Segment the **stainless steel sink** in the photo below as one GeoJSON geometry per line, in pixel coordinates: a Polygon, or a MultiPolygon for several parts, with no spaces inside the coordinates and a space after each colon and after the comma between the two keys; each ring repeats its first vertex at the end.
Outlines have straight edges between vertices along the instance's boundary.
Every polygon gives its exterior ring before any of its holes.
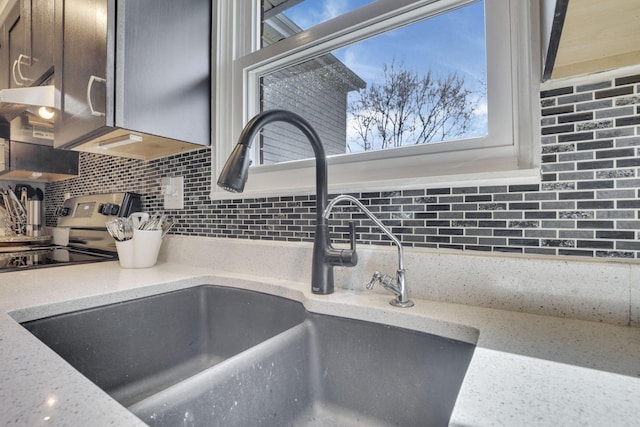
{"type": "Polygon", "coordinates": [[[125,406],[130,405],[241,352],[303,321],[306,315],[302,304],[287,299],[238,289],[210,286],[202,286],[61,315],[21,324],[87,377],[125,406]]]}
{"type": "Polygon", "coordinates": [[[369,322],[309,313],[297,302],[255,292],[211,286],[194,288],[29,322],[22,324],[75,367],[150,425],[289,426],[363,425],[370,426],[435,426],[447,424],[461,384],[475,347],[471,344],[437,336],[369,322]]]}

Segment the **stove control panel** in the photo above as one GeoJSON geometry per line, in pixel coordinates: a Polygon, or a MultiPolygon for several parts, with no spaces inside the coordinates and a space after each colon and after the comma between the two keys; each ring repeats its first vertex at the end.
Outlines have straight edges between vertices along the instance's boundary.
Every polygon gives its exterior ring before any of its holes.
{"type": "Polygon", "coordinates": [[[98,212],[102,214],[107,216],[110,215],[116,215],[118,214],[120,210],[120,206],[118,204],[112,203],[107,203],[105,204],[101,204],[98,208],[98,212]]]}
{"type": "Polygon", "coordinates": [[[132,213],[141,211],[141,195],[134,193],[124,192],[126,193],[110,193],[71,197],[64,202],[63,206],[59,207],[56,211],[58,227],[83,228],[93,228],[106,229],[104,224],[107,217],[112,216],[127,217],[132,213]]]}
{"type": "Polygon", "coordinates": [[[55,211],[55,215],[59,217],[61,217],[69,215],[69,208],[67,207],[58,207],[55,211]]]}

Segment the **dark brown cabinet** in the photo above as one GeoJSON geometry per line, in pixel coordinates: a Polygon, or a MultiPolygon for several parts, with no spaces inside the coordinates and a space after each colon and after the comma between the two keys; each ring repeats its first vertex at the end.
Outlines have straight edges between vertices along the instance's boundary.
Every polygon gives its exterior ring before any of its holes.
{"type": "Polygon", "coordinates": [[[17,52],[23,51],[24,43],[24,37],[19,37],[18,34],[23,34],[23,24],[21,20],[20,3],[16,3],[12,8],[7,7],[8,12],[4,15],[4,19],[0,28],[0,89],[10,88],[16,86],[12,79],[13,64],[19,55],[17,52]]]}
{"type": "Polygon", "coordinates": [[[56,27],[55,86],[60,98],[60,113],[56,121],[54,146],[98,153],[150,159],[210,145],[211,91],[210,83],[211,37],[211,2],[207,0],[55,0],[56,27]]]}
{"type": "Polygon", "coordinates": [[[54,60],[54,24],[55,20],[54,9],[54,2],[51,0],[22,0],[21,11],[22,10],[25,39],[25,51],[26,61],[29,64],[25,71],[27,79],[34,84],[38,84],[53,72],[54,60]]]}
{"type": "MultiPolygon", "coordinates": [[[[46,85],[55,101],[48,102],[57,109],[53,133],[53,147],[57,148],[144,159],[159,158],[209,145],[211,137],[211,50],[212,4],[209,0],[10,0],[10,7],[3,12],[0,33],[0,89],[46,85]]],[[[33,87],[23,91],[7,91],[5,119],[10,120],[10,114],[23,114],[23,105],[42,105],[42,101],[16,102],[10,96],[18,97],[29,92],[45,92],[33,87]]]]}
{"type": "Polygon", "coordinates": [[[53,72],[54,38],[54,18],[53,3],[49,0],[19,0],[8,12],[0,30],[1,34],[0,54],[2,66],[0,72],[0,88],[12,88],[27,87],[39,84],[53,72]]]}
{"type": "Polygon", "coordinates": [[[55,2],[56,15],[61,17],[56,21],[56,43],[59,53],[56,57],[56,87],[60,94],[59,114],[56,123],[54,145],[58,147],[65,147],[71,143],[100,134],[105,126],[113,126],[113,115],[111,110],[107,111],[108,106],[113,105],[113,95],[114,69],[107,64],[107,53],[109,49],[113,50],[114,37],[113,24],[115,16],[115,2],[104,0],[59,0],[55,2]]]}
{"type": "Polygon", "coordinates": [[[25,86],[30,86],[31,80],[26,73],[26,68],[29,64],[29,58],[26,54],[26,43],[24,19],[22,14],[20,13],[15,21],[8,30],[8,40],[10,74],[9,87],[11,88],[25,86]],[[22,74],[24,69],[26,74],[22,74]]]}

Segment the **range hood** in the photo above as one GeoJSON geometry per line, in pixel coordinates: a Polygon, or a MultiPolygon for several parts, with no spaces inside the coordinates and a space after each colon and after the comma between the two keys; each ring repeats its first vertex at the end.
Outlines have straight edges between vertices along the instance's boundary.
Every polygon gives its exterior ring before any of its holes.
{"type": "Polygon", "coordinates": [[[32,109],[36,109],[40,107],[55,108],[54,97],[55,90],[54,85],[39,86],[7,89],[0,90],[0,115],[8,122],[26,110],[32,109]]]}
{"type": "Polygon", "coordinates": [[[0,180],[8,180],[38,182],[47,182],[67,179],[79,176],[79,152],[56,150],[49,146],[44,145],[19,142],[0,138],[0,180]]]}
{"type": "Polygon", "coordinates": [[[52,147],[53,143],[53,123],[48,118],[42,118],[35,114],[38,109],[44,107],[53,110],[54,102],[54,85],[40,86],[0,90],[0,115],[5,119],[0,121],[0,180],[8,180],[39,182],[48,182],[66,179],[78,176],[79,172],[79,154],[75,152],[56,150],[52,147]]]}

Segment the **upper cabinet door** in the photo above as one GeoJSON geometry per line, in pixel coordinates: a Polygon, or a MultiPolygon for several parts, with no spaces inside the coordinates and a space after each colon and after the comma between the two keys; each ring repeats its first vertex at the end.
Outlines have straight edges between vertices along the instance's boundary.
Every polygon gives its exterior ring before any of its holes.
{"type": "Polygon", "coordinates": [[[114,11],[113,3],[106,0],[56,0],[56,15],[62,17],[56,20],[56,47],[62,50],[56,53],[56,72],[55,83],[60,113],[56,120],[54,147],[68,146],[80,138],[84,139],[93,134],[100,133],[104,125],[113,125],[113,104],[109,94],[113,94],[113,54],[108,60],[108,52],[113,52],[113,31],[108,28],[113,24],[114,11]]]}
{"type": "Polygon", "coordinates": [[[53,3],[49,0],[21,0],[9,14],[4,24],[3,31],[4,44],[3,48],[8,52],[8,57],[2,57],[3,68],[1,78],[3,87],[9,87],[14,88],[31,86],[39,84],[53,72],[54,38],[54,10],[53,3]]]}
{"type": "Polygon", "coordinates": [[[159,154],[168,155],[210,143],[210,121],[211,89],[210,85],[211,35],[211,0],[55,0],[55,32],[56,38],[55,71],[56,103],[59,113],[56,118],[54,148],[68,148],[110,154],[138,156],[152,158],[159,154]],[[112,147],[108,140],[120,137],[128,131],[146,135],[139,144],[121,144],[112,147]]]}
{"type": "Polygon", "coordinates": [[[211,0],[139,0],[133,1],[117,0],[117,27],[115,117],[116,126],[206,146],[210,143],[210,119],[211,97],[210,76],[211,54],[211,0]]]}
{"type": "Polygon", "coordinates": [[[23,0],[22,9],[25,19],[25,38],[29,57],[28,78],[37,84],[50,75],[53,70],[54,62],[54,2],[50,0],[23,0]]]}
{"type": "Polygon", "coordinates": [[[15,25],[20,19],[20,6],[17,4],[9,10],[4,20],[0,25],[0,89],[5,89],[11,86],[11,73],[12,57],[11,47],[9,41],[11,36],[17,34],[11,32],[15,25]]]}
{"type": "Polygon", "coordinates": [[[20,9],[7,23],[8,31],[6,37],[6,42],[9,54],[8,69],[9,78],[8,87],[12,88],[30,86],[33,82],[28,75],[29,59],[25,34],[25,20],[20,9]]]}

